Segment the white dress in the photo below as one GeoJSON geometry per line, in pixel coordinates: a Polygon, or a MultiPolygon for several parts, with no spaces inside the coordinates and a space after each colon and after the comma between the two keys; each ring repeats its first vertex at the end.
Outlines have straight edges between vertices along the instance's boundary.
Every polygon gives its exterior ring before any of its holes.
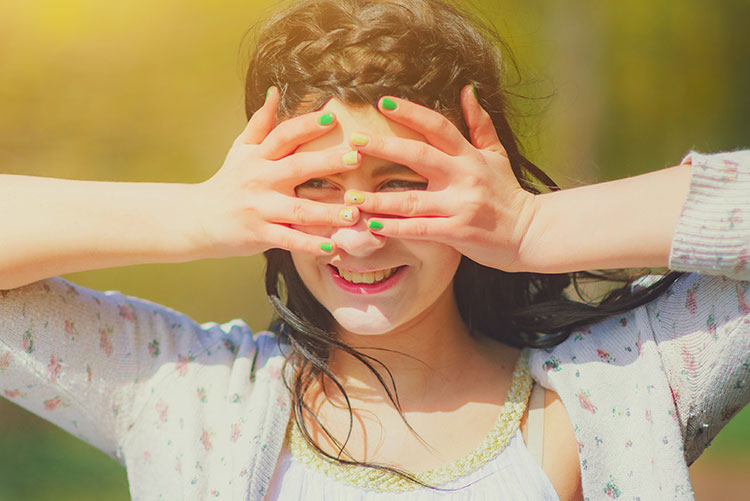
{"type": "Polygon", "coordinates": [[[560,501],[548,477],[541,467],[541,452],[543,425],[543,407],[544,391],[540,385],[535,384],[531,393],[528,418],[529,434],[528,448],[524,442],[521,430],[517,428],[508,445],[492,459],[477,469],[438,487],[451,491],[438,491],[430,489],[420,489],[403,492],[391,492],[365,489],[361,487],[344,483],[312,468],[294,457],[285,445],[279,458],[266,499],[278,501],[318,500],[341,501],[383,501],[392,499],[415,501],[438,499],[482,501],[513,500],[560,501]]]}

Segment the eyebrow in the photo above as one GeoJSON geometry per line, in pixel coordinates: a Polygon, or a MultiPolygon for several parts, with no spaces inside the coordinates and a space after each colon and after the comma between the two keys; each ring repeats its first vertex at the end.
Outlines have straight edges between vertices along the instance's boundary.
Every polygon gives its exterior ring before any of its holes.
{"type": "Polygon", "coordinates": [[[372,175],[376,177],[404,173],[404,171],[408,171],[409,173],[418,174],[413,170],[406,166],[401,164],[391,163],[392,164],[383,165],[372,170],[372,175]]]}

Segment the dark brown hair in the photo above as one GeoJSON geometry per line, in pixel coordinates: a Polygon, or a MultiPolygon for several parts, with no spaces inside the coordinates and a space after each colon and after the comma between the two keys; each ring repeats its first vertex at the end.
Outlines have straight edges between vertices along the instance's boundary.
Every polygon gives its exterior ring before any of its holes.
{"type": "MultiPolygon", "coordinates": [[[[552,180],[523,155],[510,124],[513,94],[506,81],[518,73],[509,50],[492,26],[455,4],[442,0],[302,0],[276,12],[261,28],[247,73],[245,106],[248,117],[262,105],[268,87],[275,84],[281,91],[277,121],[321,108],[332,97],[348,105],[374,105],[385,93],[407,99],[443,113],[468,137],[460,106],[459,91],[468,83],[476,87],[481,105],[490,115],[516,176],[524,189],[534,193],[558,189],[552,180]]],[[[464,257],[454,278],[454,292],[462,318],[472,332],[480,332],[511,346],[552,347],[566,340],[572,330],[635,307],[655,298],[680,275],[672,272],[648,288],[635,290],[630,286],[634,277],[624,273],[585,272],[566,274],[508,273],[479,265],[464,257]],[[570,299],[564,291],[571,285],[578,291],[579,277],[626,282],[596,303],[570,299]]],[[[312,439],[302,419],[304,412],[317,420],[303,399],[315,378],[327,379],[342,392],[348,404],[346,393],[326,364],[333,349],[340,349],[359,359],[381,382],[394,405],[400,410],[397,392],[386,366],[335,339],[332,316],[304,286],[287,252],[276,248],[267,252],[266,291],[278,315],[274,326],[282,343],[289,347],[286,361],[294,366],[293,376],[286,382],[292,396],[293,417],[305,438],[318,452],[342,463],[363,464],[343,459],[345,443],[336,442],[325,427],[320,426],[340,451],[336,458],[325,453],[312,439]]],[[[410,474],[380,465],[365,464],[370,467],[386,470],[414,480],[410,474]]]]}

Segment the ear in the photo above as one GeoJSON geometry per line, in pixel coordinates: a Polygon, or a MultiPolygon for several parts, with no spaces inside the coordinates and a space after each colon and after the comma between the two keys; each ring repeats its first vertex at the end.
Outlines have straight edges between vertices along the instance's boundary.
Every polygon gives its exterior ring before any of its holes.
{"type": "Polygon", "coordinates": [[[479,149],[484,149],[505,154],[505,150],[497,135],[494,125],[489,114],[483,109],[478,101],[473,85],[466,85],[461,92],[461,103],[465,121],[468,127],[471,141],[474,146],[479,149]]]}

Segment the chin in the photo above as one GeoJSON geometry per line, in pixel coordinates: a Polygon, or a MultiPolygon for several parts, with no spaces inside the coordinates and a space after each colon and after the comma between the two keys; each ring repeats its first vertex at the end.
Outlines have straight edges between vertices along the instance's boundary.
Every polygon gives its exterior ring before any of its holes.
{"type": "Polygon", "coordinates": [[[394,323],[375,306],[368,305],[365,310],[352,307],[341,307],[333,310],[332,314],[337,323],[345,330],[354,334],[365,335],[371,335],[384,334],[393,330],[395,327],[394,323]]]}

